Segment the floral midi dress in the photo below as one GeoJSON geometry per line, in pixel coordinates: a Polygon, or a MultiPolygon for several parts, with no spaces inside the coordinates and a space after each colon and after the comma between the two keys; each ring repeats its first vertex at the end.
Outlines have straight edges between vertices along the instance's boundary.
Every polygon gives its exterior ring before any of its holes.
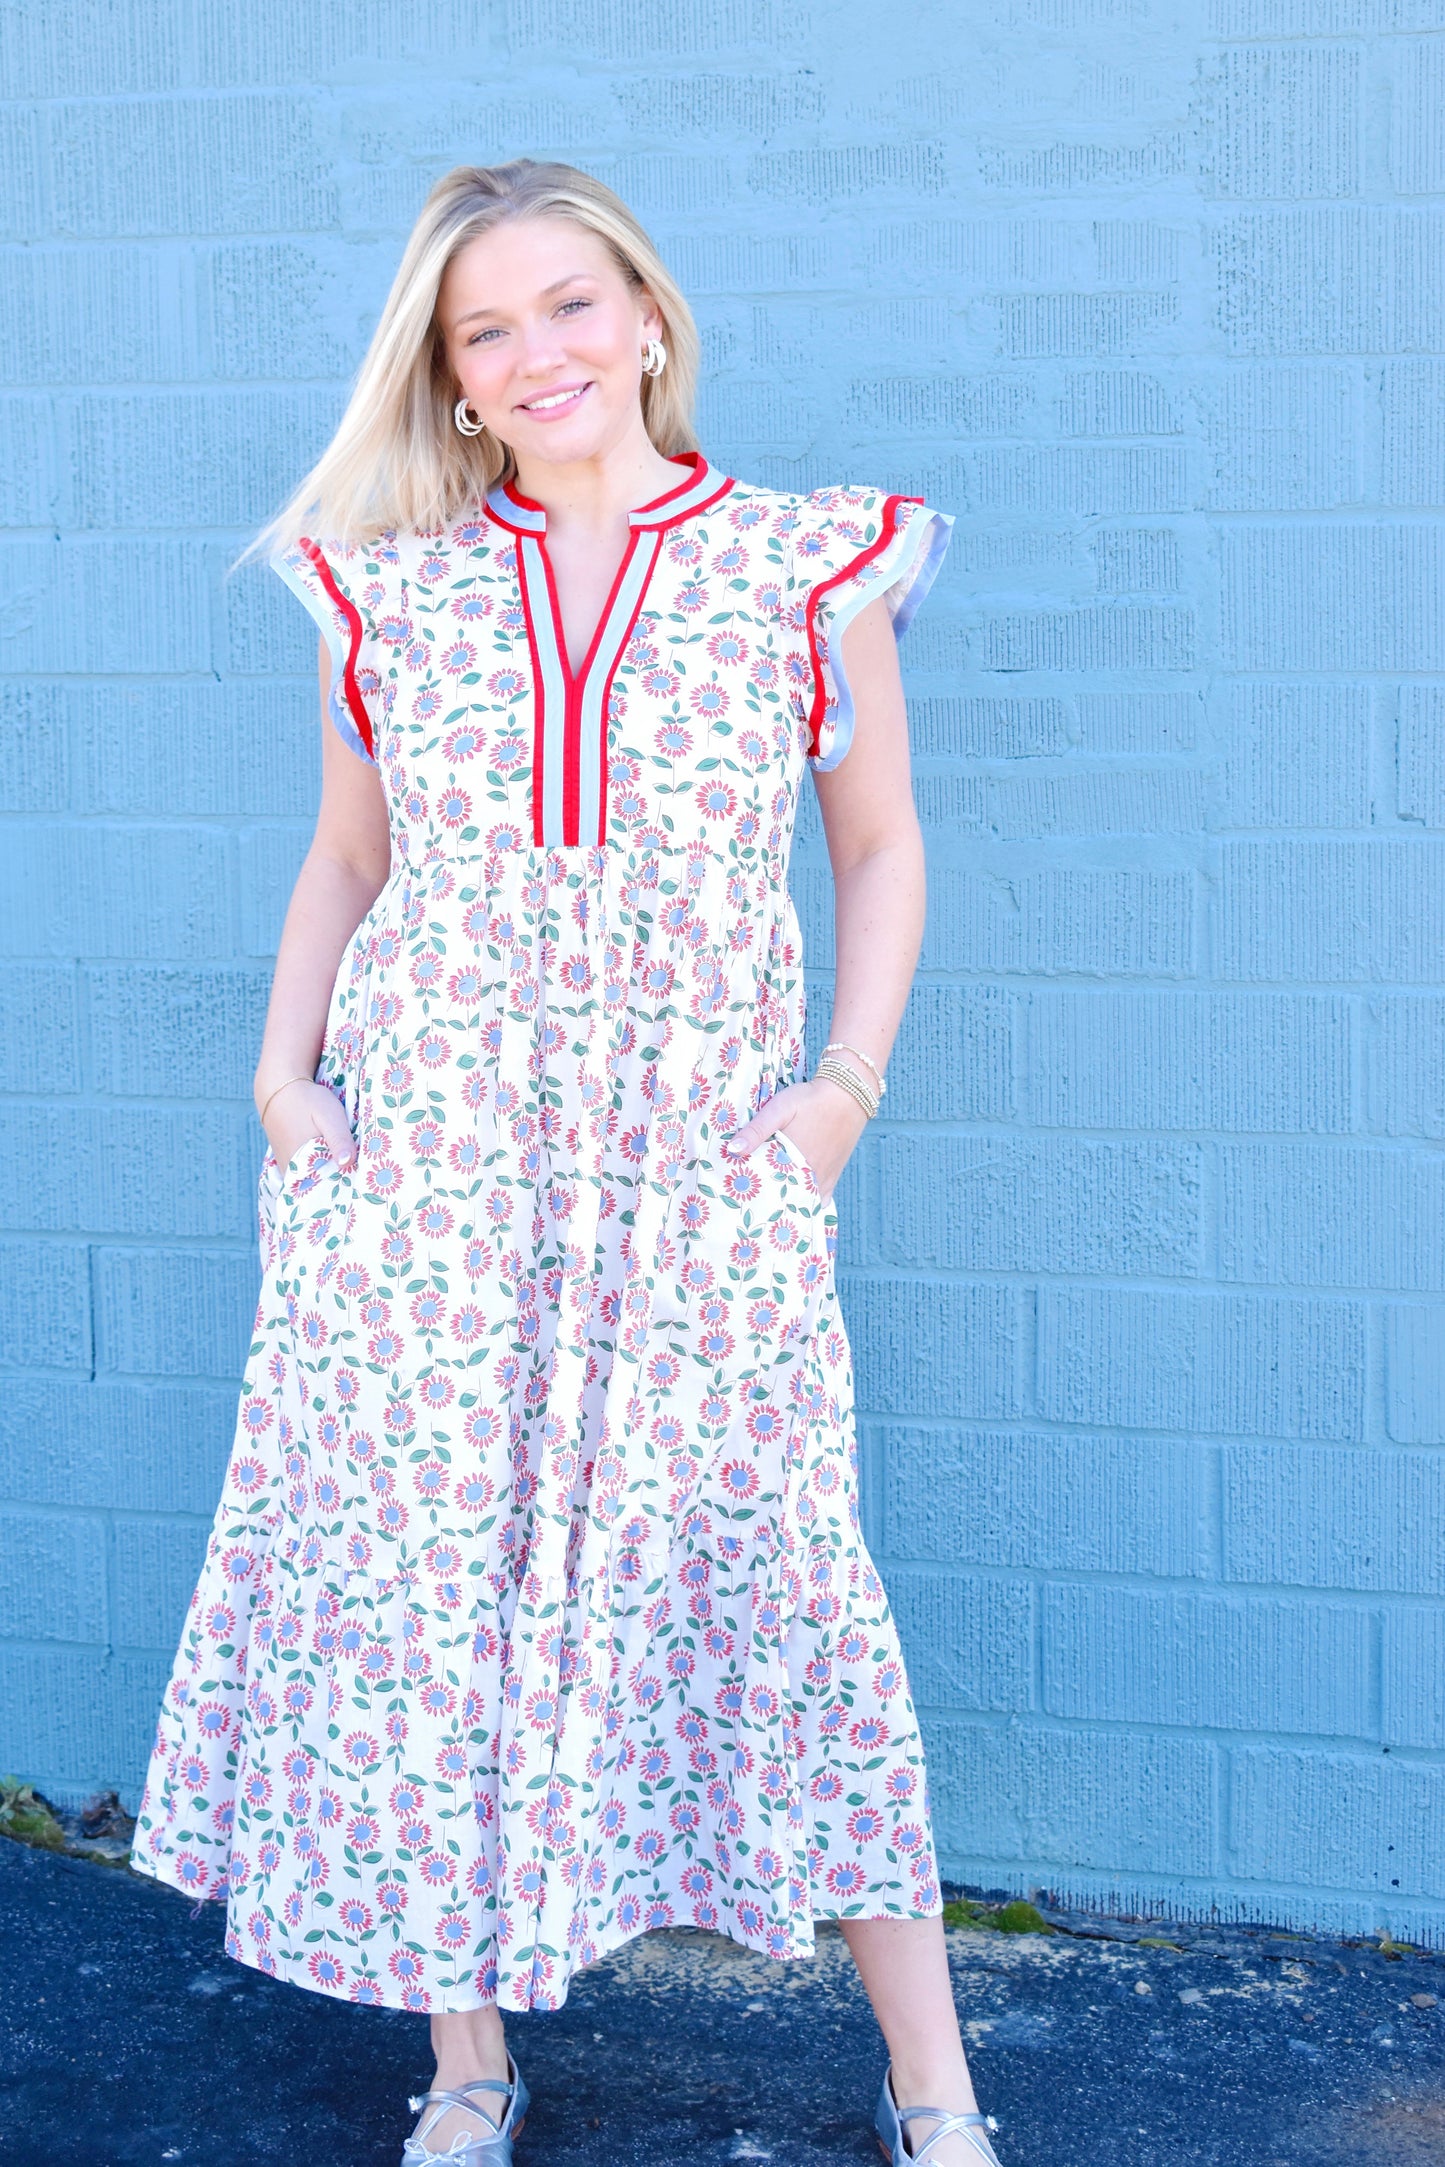
{"type": "Polygon", "coordinates": [[[786,877],[802,773],[841,762],[853,727],[837,636],[861,606],[882,594],[900,631],[935,575],[953,521],[920,502],[857,486],[792,495],[734,482],[689,453],[677,488],[632,514],[628,548],[583,667],[568,668],[540,505],[501,485],[466,518],[353,546],[304,540],[272,561],[328,637],[334,723],[385,784],[392,869],[339,964],[317,1074],[346,1108],[359,1153],[347,1170],[314,1138],[284,1167],[267,1151],[258,1198],[263,1277],[225,1485],[161,1710],[135,1836],[134,1866],[188,1893],[226,1901],[228,1953],[268,1974],[347,1999],[427,2011],[561,2006],[573,1971],[650,1927],[701,1926],[782,1958],[809,1954],[816,1918],[933,1915],[940,1904],[918,1726],[886,1597],[860,1535],[850,1352],[833,1277],[838,1215],[797,1147],[779,1135],[738,1157],[725,1141],[764,1100],[804,1072],[804,958],[786,877]]]}

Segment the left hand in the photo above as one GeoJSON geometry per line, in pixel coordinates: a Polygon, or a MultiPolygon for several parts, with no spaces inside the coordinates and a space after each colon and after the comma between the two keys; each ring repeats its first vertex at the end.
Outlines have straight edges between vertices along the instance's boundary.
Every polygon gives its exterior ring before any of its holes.
{"type": "Polygon", "coordinates": [[[821,1194],[828,1200],[869,1118],[842,1088],[824,1078],[791,1084],[771,1096],[723,1146],[731,1155],[746,1155],[774,1131],[782,1130],[808,1163],[821,1194]]]}

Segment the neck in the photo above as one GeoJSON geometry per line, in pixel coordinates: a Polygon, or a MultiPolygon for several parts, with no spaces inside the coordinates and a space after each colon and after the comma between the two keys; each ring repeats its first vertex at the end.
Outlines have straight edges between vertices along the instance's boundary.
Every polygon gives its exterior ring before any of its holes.
{"type": "Polygon", "coordinates": [[[516,490],[544,507],[550,530],[568,526],[603,529],[625,520],[628,511],[651,502],[687,480],[687,469],[660,455],[647,435],[639,416],[637,426],[620,442],[583,461],[556,463],[517,456],[516,490]]]}

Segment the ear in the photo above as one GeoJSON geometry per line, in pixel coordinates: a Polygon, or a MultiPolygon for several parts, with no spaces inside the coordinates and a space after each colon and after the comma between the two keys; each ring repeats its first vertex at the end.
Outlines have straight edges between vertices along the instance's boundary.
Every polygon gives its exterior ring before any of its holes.
{"type": "Polygon", "coordinates": [[[637,300],[642,311],[641,327],[643,336],[648,339],[662,339],[664,332],[664,319],[650,291],[644,286],[638,290],[637,300]]]}

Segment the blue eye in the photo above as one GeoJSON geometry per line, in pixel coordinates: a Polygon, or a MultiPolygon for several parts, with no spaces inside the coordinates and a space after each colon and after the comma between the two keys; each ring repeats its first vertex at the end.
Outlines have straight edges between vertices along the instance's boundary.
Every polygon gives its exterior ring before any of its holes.
{"type": "Polygon", "coordinates": [[[470,346],[484,339],[489,339],[494,335],[500,335],[499,327],[487,327],[470,336],[465,343],[470,346]]]}

